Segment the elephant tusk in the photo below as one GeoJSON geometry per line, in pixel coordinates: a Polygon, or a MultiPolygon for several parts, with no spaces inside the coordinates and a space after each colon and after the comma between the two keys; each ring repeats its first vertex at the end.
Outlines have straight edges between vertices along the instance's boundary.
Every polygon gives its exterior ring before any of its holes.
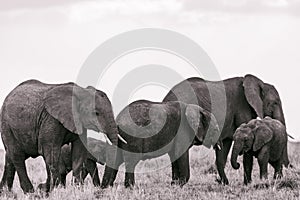
{"type": "Polygon", "coordinates": [[[259,120],[263,120],[258,116],[256,119],[259,120]]]}
{"type": "Polygon", "coordinates": [[[127,144],[127,142],[121,135],[117,134],[118,138],[124,143],[127,144]]]}
{"type": "Polygon", "coordinates": [[[292,139],[296,139],[294,137],[289,134],[287,134],[289,138],[290,137],[292,139]]]}
{"type": "Polygon", "coordinates": [[[104,134],[105,139],[108,144],[111,145],[112,145],[112,143],[108,137],[106,137],[108,136],[104,134]]]}
{"type": "Polygon", "coordinates": [[[218,143],[217,146],[218,150],[221,150],[221,147],[218,143]]]}

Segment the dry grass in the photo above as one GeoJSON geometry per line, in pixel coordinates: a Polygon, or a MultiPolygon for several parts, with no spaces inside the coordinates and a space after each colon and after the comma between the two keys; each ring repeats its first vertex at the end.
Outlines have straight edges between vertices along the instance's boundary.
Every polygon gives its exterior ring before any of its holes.
{"type": "MultiPolygon", "coordinates": [[[[299,152],[295,151],[291,151],[291,159],[296,168],[293,170],[284,170],[284,178],[280,180],[272,180],[273,168],[269,167],[269,180],[261,181],[258,176],[258,167],[256,161],[253,173],[253,183],[248,186],[243,186],[243,172],[242,168],[234,171],[228,162],[226,170],[230,183],[228,186],[219,185],[216,181],[217,175],[214,166],[214,154],[211,149],[208,155],[204,157],[203,152],[208,152],[202,147],[192,147],[190,158],[191,172],[191,180],[182,188],[170,185],[171,177],[170,165],[165,157],[156,161],[147,162],[138,166],[143,166],[143,170],[152,171],[145,173],[140,173],[136,174],[136,186],[132,190],[124,188],[123,184],[124,178],[124,172],[119,172],[116,182],[115,187],[104,190],[94,188],[89,177],[83,186],[78,188],[70,184],[71,175],[68,176],[68,185],[66,189],[62,188],[55,189],[47,198],[38,193],[28,195],[24,195],[19,186],[17,175],[14,185],[13,192],[11,193],[4,191],[0,198],[11,199],[82,199],[93,199],[97,198],[102,199],[181,199],[192,199],[258,199],[299,199],[300,187],[300,169],[300,165],[299,152]],[[152,170],[158,165],[165,165],[158,170],[152,170]]],[[[31,159],[27,161],[27,167],[29,175],[35,187],[41,182],[44,182],[46,178],[45,167],[41,158],[36,159],[31,159]]],[[[0,165],[0,174],[2,177],[3,168],[3,158],[0,165]]],[[[104,167],[99,165],[100,176],[102,177],[104,167]]],[[[3,157],[3,153],[1,153],[0,157],[3,157]]]]}

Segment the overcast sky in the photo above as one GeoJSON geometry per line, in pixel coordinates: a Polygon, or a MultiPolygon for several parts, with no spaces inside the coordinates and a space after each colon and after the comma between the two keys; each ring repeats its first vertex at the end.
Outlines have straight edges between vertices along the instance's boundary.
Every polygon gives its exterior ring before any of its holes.
{"type": "MultiPolygon", "coordinates": [[[[208,54],[216,66],[221,77],[226,78],[237,76],[243,76],[248,73],[252,73],[264,81],[275,85],[281,96],[289,133],[300,139],[300,134],[297,129],[300,95],[298,89],[300,79],[298,71],[300,60],[299,52],[300,38],[300,0],[217,0],[211,1],[185,0],[124,0],[74,1],[69,0],[61,1],[55,0],[33,1],[0,0],[0,102],[4,100],[5,96],[19,83],[28,79],[37,79],[50,83],[58,83],[76,80],[80,69],[85,60],[95,48],[108,39],[123,32],[146,27],[169,29],[185,35],[198,43],[208,54]]],[[[108,80],[98,87],[104,90],[111,97],[114,87],[123,74],[131,67],[147,64],[162,64],[173,68],[187,78],[196,74],[188,65],[178,58],[160,52],[140,52],[123,58],[114,64],[114,70],[107,76],[108,80]]],[[[132,98],[127,100],[140,99],[161,100],[166,93],[166,88],[154,87],[142,87],[132,94],[132,98]]]]}

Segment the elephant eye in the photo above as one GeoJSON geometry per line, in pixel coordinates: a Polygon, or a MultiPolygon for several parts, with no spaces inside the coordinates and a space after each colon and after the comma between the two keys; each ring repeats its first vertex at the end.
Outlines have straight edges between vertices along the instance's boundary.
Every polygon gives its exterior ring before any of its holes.
{"type": "Polygon", "coordinates": [[[99,116],[100,115],[99,112],[94,112],[96,116],[99,116]]]}

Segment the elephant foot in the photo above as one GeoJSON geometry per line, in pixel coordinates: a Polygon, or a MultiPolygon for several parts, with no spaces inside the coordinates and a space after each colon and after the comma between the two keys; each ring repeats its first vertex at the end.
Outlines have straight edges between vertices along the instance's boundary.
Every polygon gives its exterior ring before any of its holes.
{"type": "Polygon", "coordinates": [[[79,178],[75,176],[73,176],[73,181],[74,185],[80,186],[84,185],[84,182],[82,178],[79,178]]]}
{"type": "Polygon", "coordinates": [[[31,183],[29,184],[24,184],[22,185],[21,183],[21,187],[24,193],[24,194],[28,194],[36,192],[35,191],[31,183]]]}
{"type": "Polygon", "coordinates": [[[226,178],[221,179],[223,178],[217,178],[216,181],[217,182],[220,184],[227,185],[229,184],[229,182],[227,178],[225,177],[226,178]]]}
{"type": "Polygon", "coordinates": [[[267,180],[268,179],[268,175],[266,174],[262,174],[264,175],[260,175],[260,179],[263,180],[267,180]]]}
{"type": "Polygon", "coordinates": [[[179,177],[174,178],[173,176],[171,183],[171,185],[179,185],[179,177]]]}
{"type": "Polygon", "coordinates": [[[252,181],[251,176],[248,176],[244,175],[244,185],[247,185],[251,183],[252,181]]]}
{"type": "Polygon", "coordinates": [[[50,186],[46,183],[40,183],[37,188],[39,190],[43,192],[48,193],[50,189],[50,186]]]}
{"type": "Polygon", "coordinates": [[[103,189],[109,188],[108,187],[108,185],[104,184],[101,184],[100,188],[103,189]]]}
{"type": "Polygon", "coordinates": [[[177,180],[172,180],[171,183],[172,187],[174,185],[178,186],[183,187],[187,182],[185,178],[177,180]]]}
{"type": "Polygon", "coordinates": [[[134,184],[129,182],[125,182],[124,184],[125,188],[132,189],[133,189],[134,185],[134,184]]]}
{"type": "Polygon", "coordinates": [[[125,188],[133,189],[134,185],[134,180],[130,179],[129,180],[125,180],[124,184],[125,188]]]}
{"type": "Polygon", "coordinates": [[[172,180],[171,183],[172,187],[174,185],[178,185],[179,180],[172,180]]]}
{"type": "Polygon", "coordinates": [[[103,199],[105,195],[104,196],[105,192],[105,191],[101,189],[99,189],[95,191],[94,194],[95,198],[98,199],[103,199]]]}
{"type": "Polygon", "coordinates": [[[282,173],[275,173],[273,177],[273,179],[281,179],[283,177],[282,173]]]}
{"type": "Polygon", "coordinates": [[[134,173],[132,173],[126,172],[125,175],[125,180],[124,184],[125,188],[130,188],[132,189],[135,183],[134,173]]]}
{"type": "Polygon", "coordinates": [[[271,186],[267,183],[262,183],[254,185],[254,188],[257,189],[266,189],[270,187],[271,186]]]}
{"type": "Polygon", "coordinates": [[[101,189],[105,189],[109,187],[110,185],[112,188],[113,184],[111,183],[110,183],[109,179],[103,178],[102,182],[100,186],[101,189]]]}
{"type": "Polygon", "coordinates": [[[22,190],[24,191],[24,194],[31,194],[35,192],[36,191],[32,188],[30,188],[22,190]]]}
{"type": "Polygon", "coordinates": [[[30,193],[32,194],[28,195],[28,199],[44,199],[49,197],[49,193],[30,193]]]}
{"type": "Polygon", "coordinates": [[[247,185],[251,183],[253,181],[251,180],[244,180],[244,185],[247,185]]]}

